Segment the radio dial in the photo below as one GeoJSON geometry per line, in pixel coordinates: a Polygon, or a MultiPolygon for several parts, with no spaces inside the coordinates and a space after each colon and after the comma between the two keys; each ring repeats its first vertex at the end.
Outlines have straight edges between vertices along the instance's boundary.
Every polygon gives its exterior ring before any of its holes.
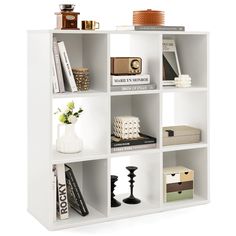
{"type": "Polygon", "coordinates": [[[137,60],[132,60],[131,65],[132,69],[136,69],[134,70],[139,69],[140,65],[139,61],[137,60]]]}

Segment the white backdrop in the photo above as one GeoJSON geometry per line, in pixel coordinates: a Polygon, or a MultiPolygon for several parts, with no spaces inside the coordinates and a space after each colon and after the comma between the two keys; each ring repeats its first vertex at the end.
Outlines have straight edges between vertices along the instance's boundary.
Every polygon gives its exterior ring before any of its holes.
{"type": "MultiPolygon", "coordinates": [[[[125,0],[113,1],[104,0],[96,1],[79,0],[74,2],[77,6],[77,10],[81,12],[81,19],[93,19],[100,22],[102,29],[113,29],[116,25],[131,24],[133,10],[152,8],[166,11],[166,25],[185,25],[187,30],[210,31],[210,70],[211,92],[210,99],[211,109],[210,113],[211,137],[211,203],[207,205],[185,209],[95,225],[78,229],[73,229],[57,232],[58,236],[79,233],[83,235],[150,235],[178,235],[189,234],[193,236],[203,234],[217,234],[232,235],[234,231],[236,203],[235,199],[236,193],[235,182],[236,166],[235,135],[236,131],[235,124],[236,79],[234,72],[236,65],[235,55],[236,51],[236,35],[235,26],[236,18],[234,0],[215,1],[199,0],[181,0],[177,1],[171,0],[149,0],[129,1],[125,0]]],[[[34,219],[26,212],[26,94],[26,29],[50,29],[55,27],[54,11],[58,11],[59,0],[49,1],[12,0],[1,4],[0,23],[1,21],[0,52],[1,83],[0,102],[1,172],[1,194],[0,235],[10,235],[17,234],[50,235],[47,231],[34,219]]]]}

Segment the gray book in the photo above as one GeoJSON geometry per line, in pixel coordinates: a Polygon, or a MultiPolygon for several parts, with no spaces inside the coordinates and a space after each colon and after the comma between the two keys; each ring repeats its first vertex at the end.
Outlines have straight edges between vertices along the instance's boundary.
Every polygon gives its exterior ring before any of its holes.
{"type": "Polygon", "coordinates": [[[59,89],[60,92],[65,92],[65,88],[64,83],[62,70],[60,58],[59,54],[59,50],[56,38],[54,36],[53,38],[53,53],[55,64],[56,72],[58,81],[59,89]]]}
{"type": "Polygon", "coordinates": [[[125,26],[117,26],[116,29],[119,30],[127,30],[144,31],[185,31],[185,27],[183,26],[151,26],[153,25],[147,26],[149,25],[145,26],[141,26],[129,25],[131,26],[127,25],[123,25],[125,26]]]}
{"type": "Polygon", "coordinates": [[[111,86],[111,91],[130,91],[145,90],[154,90],[156,88],[156,84],[150,84],[146,85],[128,85],[124,86],[126,85],[122,86],[111,86]]]}
{"type": "Polygon", "coordinates": [[[148,149],[156,148],[156,143],[151,143],[153,144],[147,144],[137,145],[129,146],[119,147],[115,147],[111,148],[111,153],[118,152],[133,151],[135,150],[148,149]]]}

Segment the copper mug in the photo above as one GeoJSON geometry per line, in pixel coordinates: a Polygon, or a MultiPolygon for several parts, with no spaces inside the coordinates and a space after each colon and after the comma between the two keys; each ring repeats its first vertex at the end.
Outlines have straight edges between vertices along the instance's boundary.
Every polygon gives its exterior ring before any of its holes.
{"type": "Polygon", "coordinates": [[[99,29],[100,25],[99,22],[94,21],[90,20],[91,21],[85,20],[83,22],[82,20],[81,26],[82,30],[94,30],[99,29]]]}

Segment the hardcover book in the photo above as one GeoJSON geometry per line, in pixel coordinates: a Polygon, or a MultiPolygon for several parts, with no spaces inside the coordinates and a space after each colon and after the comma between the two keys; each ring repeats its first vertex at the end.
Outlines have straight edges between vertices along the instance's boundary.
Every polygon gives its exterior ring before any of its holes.
{"type": "Polygon", "coordinates": [[[116,137],[113,133],[111,136],[111,148],[119,147],[123,147],[139,145],[154,144],[156,144],[156,138],[140,133],[140,137],[132,139],[123,139],[116,137]]]}
{"type": "Polygon", "coordinates": [[[165,86],[175,85],[175,77],[177,77],[181,74],[177,52],[176,48],[175,41],[171,39],[163,39],[163,86],[167,85],[165,86]]]}
{"type": "Polygon", "coordinates": [[[53,221],[55,222],[57,219],[57,178],[56,165],[53,165],[52,172],[53,170],[52,182],[53,198],[53,203],[56,203],[54,204],[53,205],[53,221]]]}
{"type": "Polygon", "coordinates": [[[64,75],[65,86],[67,91],[73,92],[77,92],[77,89],[72,70],[68,56],[65,45],[63,41],[59,42],[58,41],[58,45],[60,57],[62,64],[64,75]]]}
{"type": "Polygon", "coordinates": [[[67,189],[65,177],[65,168],[64,164],[58,164],[56,165],[57,179],[57,203],[58,214],[60,219],[65,219],[69,218],[68,200],[67,197],[67,189]]]}
{"type": "Polygon", "coordinates": [[[132,85],[116,86],[111,86],[111,91],[133,91],[148,90],[152,90],[156,89],[156,85],[154,84],[148,84],[146,85],[132,85]]]}
{"type": "Polygon", "coordinates": [[[137,85],[150,84],[150,75],[148,74],[144,74],[140,75],[124,75],[120,76],[114,75],[111,76],[111,85],[115,86],[117,85],[121,86],[126,85],[137,85]]]}
{"type": "Polygon", "coordinates": [[[71,168],[67,165],[66,166],[66,173],[65,171],[66,176],[66,180],[68,191],[68,199],[70,207],[72,208],[81,215],[84,216],[85,216],[89,214],[89,212],[80,189],[73,172],[71,168]]]}
{"type": "Polygon", "coordinates": [[[117,25],[116,30],[127,30],[144,31],[185,31],[185,27],[183,26],[165,26],[149,25],[144,26],[130,25],[124,25],[122,26],[118,26],[117,25]]]}
{"type": "Polygon", "coordinates": [[[58,81],[59,89],[60,92],[65,92],[65,88],[63,79],[63,75],[61,66],[61,62],[60,58],[58,44],[57,45],[57,40],[54,36],[53,38],[53,54],[55,63],[56,73],[58,81]]]}
{"type": "Polygon", "coordinates": [[[156,148],[156,143],[153,143],[151,144],[134,145],[130,146],[116,147],[112,147],[111,150],[112,153],[117,152],[130,151],[143,149],[147,149],[156,148]]]}
{"type": "Polygon", "coordinates": [[[56,71],[56,67],[54,57],[52,52],[52,77],[53,87],[53,91],[54,93],[58,93],[60,92],[59,88],[58,79],[56,71]]]}

